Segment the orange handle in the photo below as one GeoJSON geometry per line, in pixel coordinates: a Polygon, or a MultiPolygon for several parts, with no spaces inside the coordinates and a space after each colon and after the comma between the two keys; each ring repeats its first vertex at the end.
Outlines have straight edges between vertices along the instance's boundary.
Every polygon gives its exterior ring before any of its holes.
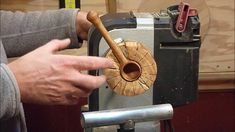
{"type": "Polygon", "coordinates": [[[112,51],[114,55],[121,64],[122,65],[128,62],[128,61],[125,56],[124,56],[122,52],[117,45],[113,40],[104,26],[101,21],[98,15],[99,14],[93,11],[89,11],[88,16],[87,14],[87,19],[99,30],[101,34],[108,44],[112,51]]]}

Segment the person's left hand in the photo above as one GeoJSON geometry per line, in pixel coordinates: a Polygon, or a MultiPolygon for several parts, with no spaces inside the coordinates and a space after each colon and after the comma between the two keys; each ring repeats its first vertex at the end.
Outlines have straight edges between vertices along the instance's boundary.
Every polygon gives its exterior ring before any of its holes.
{"type": "Polygon", "coordinates": [[[79,11],[78,10],[76,21],[76,27],[77,35],[78,35],[80,39],[85,40],[89,39],[88,38],[88,32],[92,24],[87,20],[87,12],[79,11]]]}

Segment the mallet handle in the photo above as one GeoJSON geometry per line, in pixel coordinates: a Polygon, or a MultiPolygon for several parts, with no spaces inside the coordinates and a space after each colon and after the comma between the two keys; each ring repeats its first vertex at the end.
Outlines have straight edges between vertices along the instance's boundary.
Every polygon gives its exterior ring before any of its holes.
{"type": "Polygon", "coordinates": [[[88,20],[99,30],[101,34],[108,44],[111,49],[113,53],[117,59],[121,64],[126,64],[128,61],[116,44],[113,40],[104,26],[101,21],[99,17],[97,12],[91,11],[89,11],[87,17],[88,20]]]}

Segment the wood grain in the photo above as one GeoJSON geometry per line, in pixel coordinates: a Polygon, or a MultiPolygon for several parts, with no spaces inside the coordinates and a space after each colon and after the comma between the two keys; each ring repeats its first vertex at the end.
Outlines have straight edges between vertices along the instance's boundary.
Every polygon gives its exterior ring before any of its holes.
{"type": "Polygon", "coordinates": [[[226,72],[228,73],[220,72],[222,73],[216,72],[218,73],[214,72],[216,73],[200,73],[199,78],[199,90],[202,91],[207,91],[205,92],[212,91],[210,92],[219,91],[217,92],[224,91],[235,91],[235,76],[235,72],[226,72]]]}
{"type": "Polygon", "coordinates": [[[20,11],[28,11],[43,10],[47,10],[58,9],[59,7],[59,0],[0,0],[0,8],[3,10],[20,11]]]}
{"type": "Polygon", "coordinates": [[[200,58],[200,72],[199,79],[200,89],[204,91],[211,90],[226,90],[231,89],[235,90],[235,54],[234,49],[235,51],[234,34],[234,0],[226,0],[222,1],[218,0],[205,0],[209,8],[209,15],[210,21],[208,31],[205,35],[205,38],[202,44],[200,58]]]}
{"type": "Polygon", "coordinates": [[[218,0],[208,0],[206,1],[209,7],[210,16],[209,14],[210,22],[209,29],[204,40],[202,44],[200,58],[200,72],[206,73],[209,72],[233,72],[235,71],[234,66],[234,60],[235,62],[234,53],[234,4],[234,0],[226,0],[222,1],[218,0]]]}
{"type": "Polygon", "coordinates": [[[116,13],[117,11],[117,1],[115,0],[105,0],[106,2],[106,9],[107,13],[116,13]]]}
{"type": "Polygon", "coordinates": [[[121,50],[127,59],[130,60],[137,62],[140,65],[141,69],[141,73],[140,77],[136,80],[132,81],[128,81],[122,77],[120,66],[120,63],[116,58],[111,50],[107,51],[106,57],[112,59],[113,61],[113,67],[108,69],[104,69],[103,73],[106,75],[108,84],[113,91],[120,95],[129,96],[133,96],[141,94],[148,90],[152,85],[154,82],[156,78],[157,71],[157,67],[155,61],[153,57],[150,53],[149,50],[144,47],[143,44],[136,42],[126,41],[128,42],[123,42],[119,44],[118,45],[121,50]]]}

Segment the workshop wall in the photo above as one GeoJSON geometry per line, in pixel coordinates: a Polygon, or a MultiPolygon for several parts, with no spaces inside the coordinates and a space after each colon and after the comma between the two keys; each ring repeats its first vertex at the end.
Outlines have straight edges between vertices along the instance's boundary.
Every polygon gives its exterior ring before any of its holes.
{"type": "MultiPolygon", "coordinates": [[[[202,44],[200,56],[200,63],[199,86],[200,91],[199,96],[199,100],[194,103],[187,106],[183,106],[175,109],[175,114],[174,121],[176,132],[182,132],[186,131],[195,132],[205,132],[209,131],[218,132],[231,132],[235,131],[235,100],[234,90],[235,92],[235,70],[234,66],[235,62],[234,49],[235,49],[234,32],[234,0],[184,0],[188,2],[194,7],[198,9],[201,23],[202,44]]],[[[82,131],[80,125],[80,107],[87,102],[82,100],[77,106],[70,107],[56,106],[45,106],[25,105],[26,118],[29,131],[45,131],[69,132],[76,131],[82,131]]],[[[137,12],[157,12],[162,9],[166,9],[169,5],[178,4],[179,0],[117,0],[116,1],[117,12],[126,12],[131,10],[137,12]]],[[[24,11],[28,11],[54,9],[58,9],[59,5],[58,0],[0,0],[0,9],[15,11],[17,10],[24,11]]],[[[108,12],[107,1],[103,0],[81,0],[81,9],[85,11],[94,10],[101,14],[108,12]]],[[[67,50],[60,53],[64,54],[83,55],[87,55],[87,48],[85,43],[82,48],[73,50],[67,50]]]]}

